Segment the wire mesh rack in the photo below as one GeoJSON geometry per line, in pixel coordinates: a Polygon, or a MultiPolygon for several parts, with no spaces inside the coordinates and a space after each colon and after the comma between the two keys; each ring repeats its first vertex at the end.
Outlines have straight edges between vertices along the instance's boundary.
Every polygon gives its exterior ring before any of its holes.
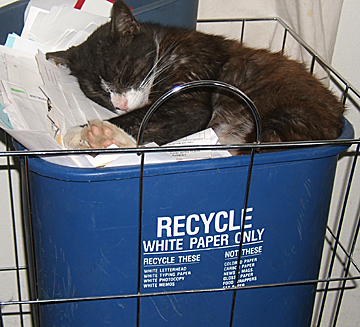
{"type": "MultiPolygon", "coordinates": [[[[141,156],[139,192],[138,226],[143,226],[143,195],[145,163],[144,158],[149,152],[164,151],[202,151],[212,149],[233,149],[242,148],[251,150],[247,176],[244,186],[245,190],[244,209],[248,208],[249,196],[252,191],[252,171],[254,161],[260,150],[272,148],[280,150],[308,148],[318,149],[335,146],[349,146],[348,150],[340,156],[325,239],[320,273],[318,279],[303,279],[294,281],[253,285],[241,285],[237,283],[230,287],[216,287],[159,292],[142,290],[141,251],[139,253],[137,265],[137,292],[125,294],[44,298],[39,297],[37,292],[33,237],[31,224],[22,219],[33,211],[30,204],[31,190],[29,183],[29,160],[38,156],[66,155],[84,153],[84,151],[17,151],[13,149],[10,136],[3,134],[1,139],[6,149],[0,153],[1,160],[2,185],[7,185],[3,190],[1,195],[6,204],[2,204],[3,211],[1,224],[6,236],[2,240],[2,252],[7,253],[7,257],[1,255],[0,268],[1,289],[0,294],[0,325],[5,327],[12,326],[35,326],[39,324],[39,309],[43,306],[53,306],[70,303],[83,303],[87,304],[113,300],[134,299],[136,303],[134,325],[141,325],[140,310],[143,299],[162,296],[189,295],[232,292],[230,306],[231,315],[229,325],[234,325],[235,300],[248,290],[289,288],[304,285],[316,285],[316,296],[312,316],[311,326],[335,326],[340,324],[342,314],[346,316],[348,312],[346,301],[348,293],[351,301],[353,292],[359,297],[358,284],[360,277],[360,268],[355,261],[358,254],[356,245],[360,228],[359,209],[359,198],[357,190],[359,176],[357,165],[360,141],[356,139],[347,139],[324,141],[277,143],[272,144],[266,143],[225,146],[188,146],[172,148],[149,148],[110,150],[110,152],[137,153],[141,156]]],[[[302,58],[308,65],[310,72],[324,79],[324,83],[328,83],[351,110],[358,111],[360,104],[360,94],[344,77],[328,64],[287,25],[279,18],[264,19],[199,20],[198,24],[230,24],[231,31],[239,24],[241,42],[247,42],[247,33],[254,25],[263,24],[267,30],[271,26],[271,35],[276,35],[275,50],[291,55],[294,43],[301,48],[302,58]]],[[[243,243],[240,240],[236,259],[236,281],[239,277],[243,243]]],[[[143,239],[143,229],[139,227],[139,250],[143,239]]],[[[85,153],[96,154],[105,150],[90,150],[85,153]]],[[[246,223],[246,215],[242,213],[242,229],[246,223]]],[[[347,326],[342,321],[340,326],[347,326]]]]}

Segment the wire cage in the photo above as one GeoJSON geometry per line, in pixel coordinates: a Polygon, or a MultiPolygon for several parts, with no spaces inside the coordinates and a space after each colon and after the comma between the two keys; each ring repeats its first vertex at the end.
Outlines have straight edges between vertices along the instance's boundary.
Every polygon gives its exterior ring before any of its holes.
{"type": "MultiPolygon", "coordinates": [[[[246,224],[247,211],[253,188],[257,185],[253,180],[252,171],[259,150],[271,148],[280,150],[297,149],[312,149],[317,150],[337,146],[350,149],[340,155],[325,238],[321,247],[323,247],[320,273],[318,278],[303,278],[278,282],[268,282],[256,284],[242,284],[237,282],[229,287],[206,287],[195,289],[172,290],[166,287],[164,291],[145,291],[141,286],[144,281],[141,276],[141,252],[137,258],[134,280],[136,291],[123,294],[99,294],[87,296],[50,297],[45,299],[37,294],[33,232],[31,224],[22,217],[31,216],[33,210],[30,199],[31,195],[29,161],[38,156],[66,155],[80,153],[77,151],[14,151],[10,136],[2,134],[2,140],[7,146],[0,154],[2,161],[2,181],[8,186],[2,190],[2,198],[8,201],[3,210],[2,224],[6,237],[1,240],[2,252],[11,253],[13,258],[0,260],[1,289],[0,294],[0,325],[5,327],[12,326],[35,326],[39,324],[39,310],[44,307],[52,307],[64,304],[82,304],[89,307],[89,311],[96,309],[98,303],[115,300],[134,300],[134,315],[126,325],[143,325],[141,316],[142,304],[147,299],[153,300],[162,296],[173,297],[186,295],[190,301],[200,294],[230,294],[228,303],[229,315],[226,325],[236,325],[236,301],[249,291],[263,289],[270,293],[305,286],[305,294],[316,290],[315,302],[310,301],[311,310],[310,314],[312,326],[344,326],[342,315],[347,316],[346,299],[356,292],[358,297],[358,281],[360,277],[360,269],[356,262],[356,244],[360,227],[359,200],[356,187],[358,178],[357,162],[359,150],[359,140],[353,138],[325,141],[298,142],[271,144],[264,143],[226,146],[197,146],[175,147],[177,151],[205,151],[211,149],[228,149],[243,148],[251,150],[250,159],[247,163],[247,173],[243,185],[245,195],[242,216],[242,229],[246,224]]],[[[311,73],[316,74],[338,94],[344,104],[358,111],[360,104],[360,94],[351,84],[329,65],[287,25],[279,18],[262,19],[199,20],[197,24],[228,24],[231,31],[238,31],[240,40],[246,43],[249,29],[261,27],[277,37],[272,50],[279,51],[290,55],[295,46],[301,48],[301,59],[307,63],[311,73]]],[[[141,154],[141,163],[138,169],[140,173],[137,196],[139,200],[137,214],[138,226],[143,226],[143,220],[144,188],[146,168],[144,157],[150,152],[176,150],[174,148],[143,148],[111,150],[113,152],[132,152],[141,154]]],[[[239,277],[244,244],[242,237],[237,244],[237,252],[233,258],[237,281],[239,277]]],[[[140,250],[146,230],[140,227],[136,237],[140,250]]],[[[280,315],[287,315],[282,312],[283,305],[277,303],[280,315]]],[[[105,150],[90,150],[86,153],[99,153],[105,150]]],[[[292,299],[299,295],[295,290],[292,299]]],[[[186,169],[192,170],[191,163],[186,169]]],[[[194,321],[186,321],[190,326],[194,321]]],[[[301,266],[297,269],[307,269],[301,266]]]]}

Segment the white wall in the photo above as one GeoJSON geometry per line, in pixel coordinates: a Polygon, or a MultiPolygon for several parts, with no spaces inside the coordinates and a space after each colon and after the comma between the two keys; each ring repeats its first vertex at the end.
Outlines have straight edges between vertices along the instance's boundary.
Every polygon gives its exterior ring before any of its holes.
{"type": "MultiPolygon", "coordinates": [[[[332,62],[332,66],[347,79],[350,84],[358,90],[360,90],[360,22],[359,18],[360,10],[360,2],[357,0],[344,0],[340,21],[332,62]]],[[[343,303],[342,302],[340,319],[337,326],[360,326],[359,318],[360,281],[356,281],[356,289],[346,291],[343,303]]],[[[352,222],[359,216],[360,178],[359,168],[356,174],[351,196],[349,202],[349,208],[348,212],[349,216],[353,217],[352,222]]],[[[356,131],[357,138],[360,138],[360,114],[359,107],[355,106],[351,101],[347,102],[348,107],[346,115],[353,125],[356,131]]],[[[349,241],[350,241],[355,225],[349,222],[344,225],[341,241],[348,249],[350,246],[349,241]]],[[[338,185],[344,175],[351,158],[347,157],[342,157],[339,162],[337,181],[338,185]]],[[[355,261],[360,262],[360,241],[359,239],[354,255],[355,261]]],[[[337,200],[340,193],[338,188],[334,192],[334,200],[337,200]]],[[[327,317],[332,314],[330,308],[331,299],[328,305],[327,317]]],[[[351,273],[355,275],[360,275],[352,269],[351,273]]],[[[351,282],[347,285],[355,286],[351,282]]],[[[350,97],[354,95],[350,91],[350,97]]],[[[353,147],[350,151],[355,151],[353,147]]]]}

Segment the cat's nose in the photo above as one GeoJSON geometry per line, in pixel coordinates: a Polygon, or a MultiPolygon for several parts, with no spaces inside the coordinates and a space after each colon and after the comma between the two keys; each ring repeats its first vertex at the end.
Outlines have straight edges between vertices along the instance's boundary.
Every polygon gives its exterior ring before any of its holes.
{"type": "Polygon", "coordinates": [[[128,109],[128,102],[127,98],[123,95],[115,94],[111,94],[111,100],[115,108],[123,111],[127,111],[128,109]]]}

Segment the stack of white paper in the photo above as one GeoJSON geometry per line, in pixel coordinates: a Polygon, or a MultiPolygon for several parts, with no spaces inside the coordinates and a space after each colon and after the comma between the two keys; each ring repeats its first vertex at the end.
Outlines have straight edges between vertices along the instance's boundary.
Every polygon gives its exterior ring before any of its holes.
{"type": "Polygon", "coordinates": [[[64,50],[73,45],[77,45],[85,41],[90,34],[101,25],[108,21],[109,18],[73,9],[73,8],[61,6],[54,6],[48,11],[35,7],[30,7],[25,25],[22,32],[21,37],[28,40],[32,40],[51,49],[53,51],[64,50]]]}
{"type": "MultiPolygon", "coordinates": [[[[116,115],[95,103],[86,97],[80,89],[76,79],[68,74],[67,70],[56,66],[45,59],[44,52],[62,50],[82,42],[99,26],[107,21],[111,6],[110,0],[62,1],[62,5],[49,7],[50,3],[56,4],[60,1],[31,0],[26,13],[26,20],[21,36],[10,34],[5,46],[0,46],[0,127],[4,129],[29,150],[57,150],[62,149],[62,138],[71,127],[86,124],[88,120],[97,119],[106,120],[116,115]],[[81,10],[72,9],[74,5],[94,10],[96,3],[103,9],[105,1],[107,3],[105,16],[101,16],[81,10]]],[[[94,158],[88,155],[45,157],[44,159],[62,165],[86,167],[103,166],[115,166],[135,164],[139,163],[139,157],[135,154],[120,154],[112,155],[102,154],[94,158]]],[[[227,151],[218,152],[205,152],[154,153],[146,155],[146,162],[152,163],[196,159],[230,155],[227,151]]],[[[216,144],[217,138],[211,129],[173,144],[186,145],[216,144]]]]}

